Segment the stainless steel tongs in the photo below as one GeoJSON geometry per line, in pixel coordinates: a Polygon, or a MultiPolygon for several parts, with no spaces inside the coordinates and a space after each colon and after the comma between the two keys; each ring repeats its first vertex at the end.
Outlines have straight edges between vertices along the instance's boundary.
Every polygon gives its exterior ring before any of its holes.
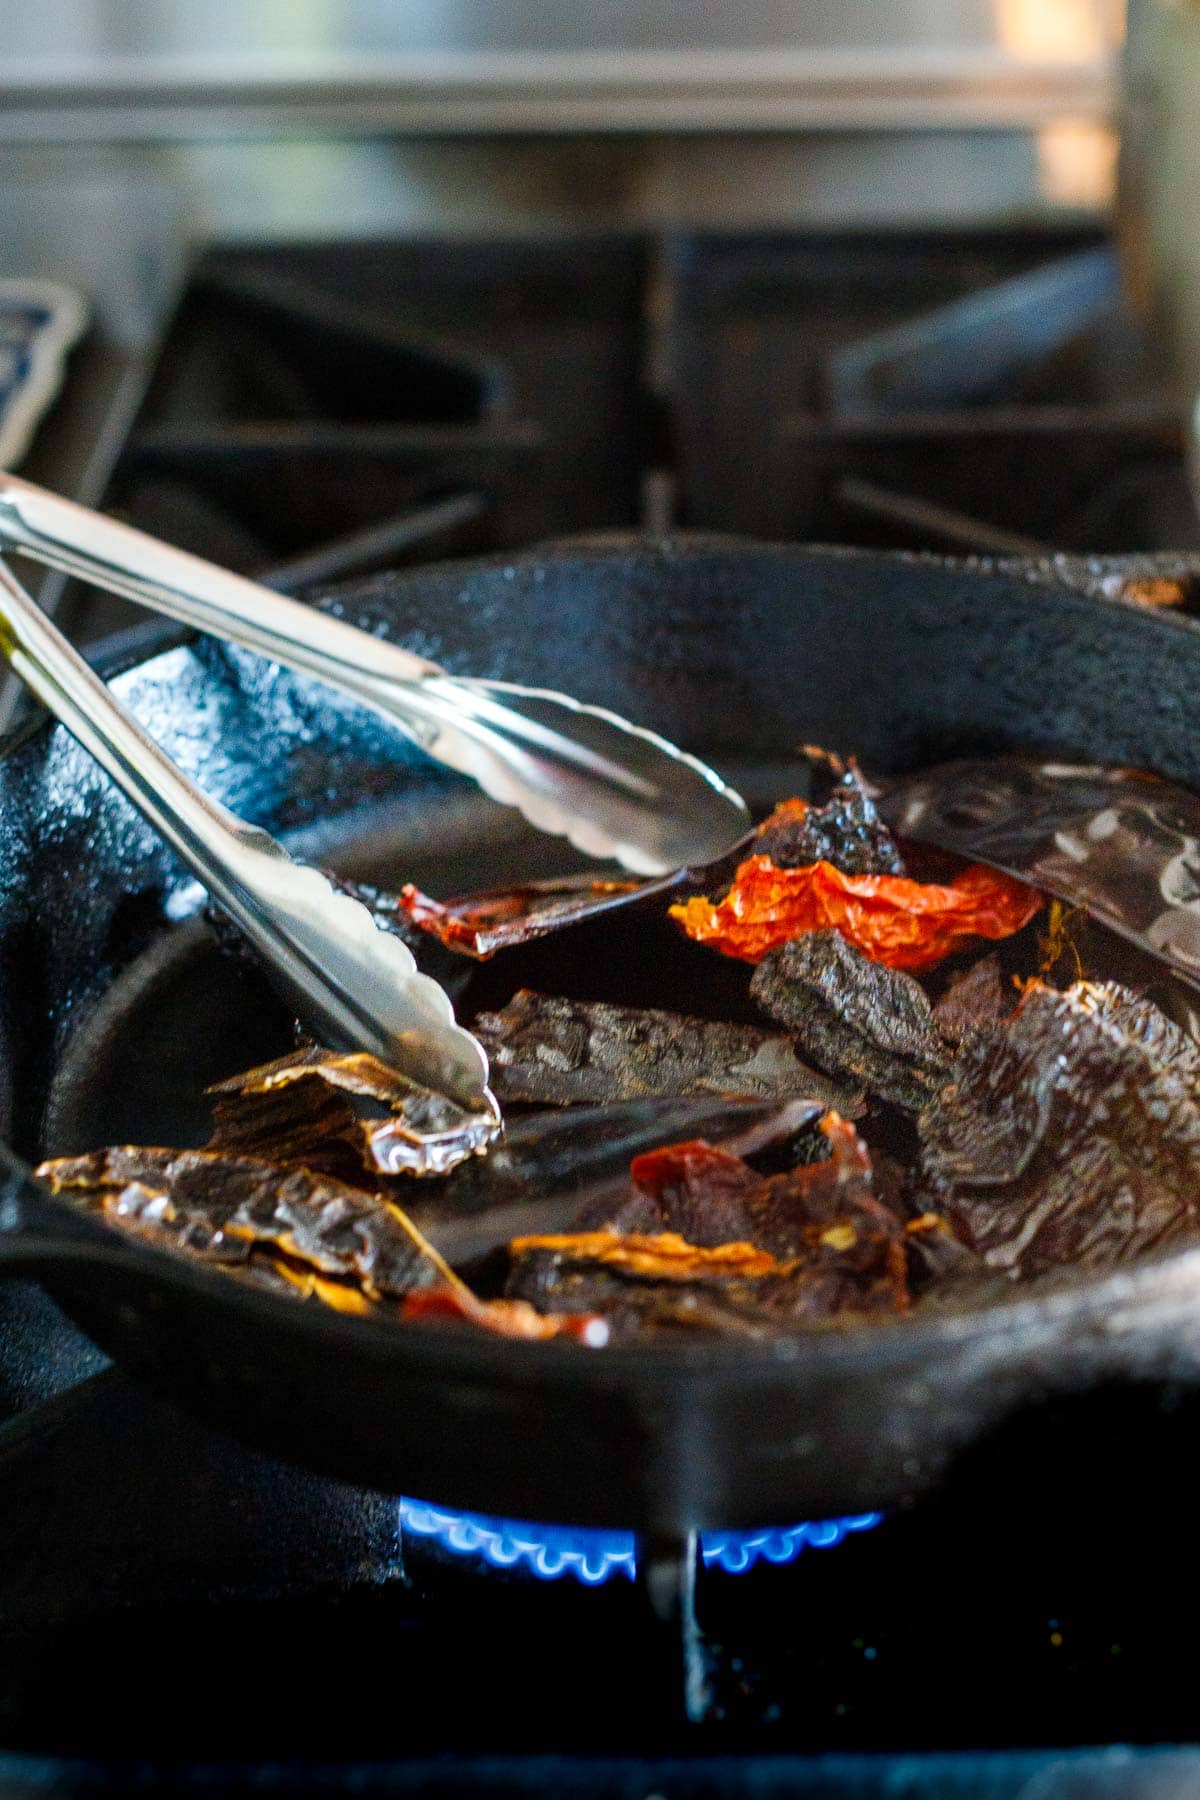
{"type": "Polygon", "coordinates": [[[651,875],[713,860],[746,830],[750,819],[743,801],[713,770],[656,734],[634,726],[615,714],[547,690],[452,676],[432,662],[22,480],[0,472],[0,549],[12,550],[328,683],[390,717],[433,758],[474,779],[494,799],[516,807],[535,827],[567,839],[587,855],[616,859],[635,872],[651,875]]]}
{"type": "Polygon", "coordinates": [[[399,938],[378,926],[367,908],[335,888],[319,870],[297,863],[265,832],[240,820],[202,793],[132,718],[0,562],[0,656],[93,757],[240,926],[299,1015],[323,1040],[337,1047],[368,1051],[453,1102],[455,1109],[420,1134],[426,1167],[439,1173],[484,1147],[500,1128],[499,1111],[488,1087],[488,1057],[475,1037],[456,1024],[449,999],[435,982],[418,971],[412,953],[399,938]]]}

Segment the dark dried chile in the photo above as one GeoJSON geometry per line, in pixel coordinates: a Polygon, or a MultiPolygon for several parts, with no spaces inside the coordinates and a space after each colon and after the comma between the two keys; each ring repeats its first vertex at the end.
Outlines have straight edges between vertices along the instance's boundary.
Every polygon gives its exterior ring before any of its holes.
{"type": "Polygon", "coordinates": [[[473,1027],[491,1058],[493,1088],[501,1102],[524,1101],[545,1105],[598,1104],[653,1095],[724,1095],[757,1098],[810,1097],[852,1115],[862,1101],[854,1086],[819,1075],[800,1059],[795,1038],[746,1026],[695,1019],[668,1012],[570,1000],[521,990],[501,1012],[480,1014],[473,1027]]]}
{"type": "Polygon", "coordinates": [[[754,852],[768,856],[778,868],[798,868],[826,860],[848,874],[906,874],[905,866],[895,840],[881,819],[856,767],[837,765],[833,771],[836,779],[827,797],[818,805],[794,798],[780,803],[759,829],[754,852]]]}
{"type": "MultiPolygon", "coordinates": [[[[485,960],[503,949],[523,944],[663,889],[662,881],[604,880],[569,877],[485,892],[446,901],[435,900],[410,883],[405,885],[391,904],[406,921],[408,934],[422,936],[460,955],[485,960]]],[[[666,885],[675,887],[674,877],[666,885]]]]}
{"type": "Polygon", "coordinates": [[[444,1279],[439,1260],[429,1254],[423,1241],[385,1201],[330,1177],[297,1167],[283,1169],[262,1159],[211,1152],[126,1147],[51,1161],[37,1171],[57,1189],[79,1191],[117,1225],[125,1222],[121,1196],[131,1185],[139,1191],[128,1219],[144,1230],[150,1226],[193,1253],[220,1262],[245,1262],[258,1250],[272,1251],[320,1273],[353,1281],[371,1298],[404,1296],[415,1287],[434,1285],[444,1279]],[[155,1213],[143,1199],[147,1192],[168,1202],[155,1213]]]}
{"type": "Polygon", "coordinates": [[[630,1167],[631,1192],[625,1208],[613,1221],[617,1231],[673,1231],[697,1247],[710,1248],[751,1238],[752,1216],[748,1198],[762,1187],[763,1179],[743,1159],[701,1141],[690,1141],[647,1152],[634,1159],[630,1167]]]}
{"type": "Polygon", "coordinates": [[[949,1217],[958,1232],[995,1269],[1024,1278],[1067,1266],[1110,1268],[1181,1242],[1200,1241],[1200,1050],[1148,1002],[1115,983],[1079,983],[1061,994],[1038,983],[1029,985],[1012,1020],[966,1040],[951,1084],[921,1118],[922,1156],[917,1186],[930,1208],[949,1217]]]}
{"type": "Polygon", "coordinates": [[[848,1079],[900,1106],[916,1110],[927,1104],[948,1078],[954,1061],[952,1047],[939,1030],[924,990],[913,977],[870,961],[832,930],[801,937],[769,953],[758,966],[751,983],[751,995],[770,1017],[795,1032],[802,1051],[830,1075],[848,1079]]]}
{"type": "Polygon", "coordinates": [[[1017,996],[1015,990],[1005,984],[999,960],[994,954],[983,957],[968,969],[955,974],[933,1009],[933,1018],[940,1032],[952,1042],[960,1041],[969,1034],[996,1024],[1015,1007],[1017,996]]]}
{"type": "Polygon", "coordinates": [[[604,1313],[617,1335],[695,1327],[763,1333],[850,1313],[898,1312],[909,1304],[903,1223],[873,1192],[870,1157],[851,1125],[832,1113],[823,1122],[830,1156],[780,1176],[760,1177],[738,1159],[699,1143],[671,1146],[634,1160],[632,1202],[644,1224],[632,1234],[619,1214],[611,1230],[516,1240],[507,1292],[546,1310],[581,1307],[604,1313]],[[754,1255],[767,1258],[756,1274],[746,1272],[754,1255]],[[688,1241],[686,1227],[708,1241],[688,1241]]]}

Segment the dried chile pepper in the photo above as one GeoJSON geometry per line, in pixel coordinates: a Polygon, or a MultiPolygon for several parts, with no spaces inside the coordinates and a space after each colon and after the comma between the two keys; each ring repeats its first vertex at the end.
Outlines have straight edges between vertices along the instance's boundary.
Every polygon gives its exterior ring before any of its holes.
{"type": "Polygon", "coordinates": [[[974,938],[1005,938],[1020,930],[1040,909],[1044,900],[1036,890],[984,865],[970,865],[948,883],[925,883],[891,875],[847,875],[825,860],[802,868],[780,869],[766,856],[752,856],[740,865],[728,893],[718,903],[696,897],[669,910],[688,936],[735,958],[757,963],[770,951],[811,932],[832,928],[869,958],[893,969],[927,970],[974,938]]]}

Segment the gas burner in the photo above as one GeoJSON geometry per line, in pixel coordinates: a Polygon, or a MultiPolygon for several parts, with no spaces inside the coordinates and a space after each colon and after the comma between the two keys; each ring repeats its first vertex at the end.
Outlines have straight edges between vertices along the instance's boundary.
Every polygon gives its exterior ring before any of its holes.
{"type": "MultiPolygon", "coordinates": [[[[522,1569],[544,1581],[569,1576],[590,1587],[620,1576],[633,1580],[637,1572],[637,1551],[634,1533],[531,1524],[439,1508],[404,1496],[398,1501],[401,1530],[432,1541],[454,1555],[480,1559],[498,1569],[522,1569]]],[[[761,1563],[785,1565],[796,1560],[806,1548],[825,1549],[841,1544],[850,1533],[868,1531],[883,1521],[881,1513],[868,1513],[751,1532],[707,1532],[700,1535],[700,1552],[704,1566],[739,1575],[761,1563]]]]}

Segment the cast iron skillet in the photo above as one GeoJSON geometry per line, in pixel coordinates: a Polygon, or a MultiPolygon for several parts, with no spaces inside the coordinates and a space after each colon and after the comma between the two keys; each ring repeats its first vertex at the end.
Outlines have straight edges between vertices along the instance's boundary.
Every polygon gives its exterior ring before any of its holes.
{"type": "MultiPolygon", "coordinates": [[[[11,1156],[0,1216],[0,1273],[34,1275],[105,1350],[192,1409],[260,1446],[358,1482],[496,1513],[658,1531],[791,1520],[892,1503],[930,1483],[954,1453],[1031,1398],[1118,1377],[1192,1380],[1200,1376],[1200,1251],[1097,1281],[1066,1275],[1058,1291],[965,1312],[757,1344],[695,1343],[591,1352],[572,1345],[515,1343],[425,1326],[398,1329],[276,1299],[165,1254],[139,1251],[47,1196],[11,1156]]],[[[1021,747],[1136,765],[1200,786],[1200,626],[1086,591],[1119,580],[1120,568],[1000,568],[686,538],[663,543],[611,540],[385,578],[340,599],[343,612],[458,670],[562,687],[642,721],[730,769],[784,767],[802,740],[854,751],[873,769],[899,769],[948,755],[1021,747]]],[[[149,1057],[141,1035],[156,1016],[155,958],[198,925],[169,926],[199,904],[185,875],[64,734],[36,724],[0,755],[0,1088],[10,1087],[11,1139],[21,1156],[80,1148],[80,1091],[113,1138],[131,1133],[162,1060],[259,1054],[265,1004],[252,988],[232,1003],[217,978],[194,980],[184,1019],[149,1057]],[[142,984],[121,1036],[112,1037],[112,996],[142,984]]],[[[176,641],[125,672],[119,690],[155,736],[219,798],[311,856],[387,842],[391,861],[425,858],[447,818],[460,845],[505,821],[371,716],[306,681],[209,642],[176,641]]]]}

